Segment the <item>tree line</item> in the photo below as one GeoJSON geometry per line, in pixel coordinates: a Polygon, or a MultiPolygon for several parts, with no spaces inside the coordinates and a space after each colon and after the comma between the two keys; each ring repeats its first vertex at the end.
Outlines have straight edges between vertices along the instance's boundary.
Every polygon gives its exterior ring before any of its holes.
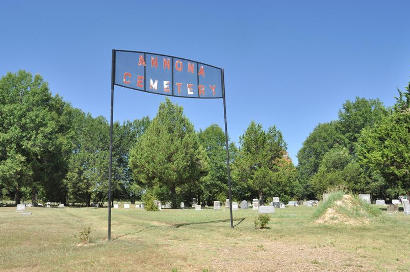
{"type": "MultiPolygon", "coordinates": [[[[410,142],[409,86],[404,92],[400,91],[393,108],[386,108],[379,100],[358,98],[354,101],[346,101],[339,113],[338,120],[318,125],[307,138],[298,154],[299,163],[296,168],[288,157],[286,143],[280,130],[274,126],[265,129],[258,122],[251,122],[237,144],[229,140],[233,197],[237,200],[258,198],[263,201],[278,195],[282,200],[320,198],[322,193],[333,188],[342,188],[357,193],[370,193],[378,197],[393,197],[410,192],[410,142]]],[[[33,204],[49,201],[89,206],[93,203],[107,202],[109,149],[109,124],[103,116],[94,117],[72,106],[57,95],[52,95],[46,82],[38,75],[33,76],[24,70],[14,74],[10,72],[0,79],[0,198],[17,202],[31,200],[33,204]]],[[[183,108],[167,100],[159,106],[157,115],[151,120],[147,117],[121,123],[114,122],[112,187],[114,200],[120,200],[134,202],[148,196],[171,202],[173,207],[178,207],[180,202],[190,203],[194,197],[199,203],[210,204],[215,200],[224,201],[228,196],[225,135],[221,128],[214,124],[203,130],[196,131],[192,123],[183,113],[183,108]]]]}

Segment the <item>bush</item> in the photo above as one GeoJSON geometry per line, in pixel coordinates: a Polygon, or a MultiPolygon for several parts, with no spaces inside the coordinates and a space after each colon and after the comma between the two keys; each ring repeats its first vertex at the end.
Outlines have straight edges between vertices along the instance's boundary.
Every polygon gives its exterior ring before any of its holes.
{"type": "Polygon", "coordinates": [[[258,228],[262,229],[267,228],[267,224],[268,224],[270,220],[270,216],[266,214],[260,214],[255,220],[254,222],[256,230],[258,228]]]}
{"type": "Polygon", "coordinates": [[[91,227],[85,227],[79,232],[79,236],[80,242],[87,243],[90,241],[91,227]]]}
{"type": "Polygon", "coordinates": [[[146,193],[142,198],[144,205],[145,210],[150,211],[157,211],[159,210],[158,207],[155,202],[155,196],[151,193],[146,193]]]}

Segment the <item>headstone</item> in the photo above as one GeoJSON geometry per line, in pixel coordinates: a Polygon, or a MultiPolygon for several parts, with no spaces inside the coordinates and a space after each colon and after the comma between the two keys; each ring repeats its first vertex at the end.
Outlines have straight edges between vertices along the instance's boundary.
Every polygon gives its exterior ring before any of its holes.
{"type": "Polygon", "coordinates": [[[26,205],[26,207],[30,207],[34,206],[30,203],[26,205]]]}
{"type": "Polygon", "coordinates": [[[218,210],[222,208],[221,207],[220,201],[214,201],[214,205],[213,208],[214,210],[218,210]]]}
{"type": "Polygon", "coordinates": [[[48,208],[50,208],[50,204],[52,203],[48,202],[46,204],[47,209],[48,208]]]}
{"type": "Polygon", "coordinates": [[[297,201],[289,201],[287,206],[296,206],[294,207],[298,206],[298,205],[297,201]]]}
{"type": "Polygon", "coordinates": [[[275,212],[275,207],[271,206],[260,206],[258,209],[258,213],[265,214],[270,214],[275,212]]]}
{"type": "Polygon", "coordinates": [[[392,202],[393,205],[400,205],[401,204],[400,200],[396,199],[393,199],[392,202]]]}
{"type": "Polygon", "coordinates": [[[238,203],[236,202],[232,202],[232,210],[238,210],[238,203]]]}
{"type": "Polygon", "coordinates": [[[119,204],[114,204],[114,209],[118,209],[119,208],[119,204]]]}
{"type": "Polygon", "coordinates": [[[180,208],[183,209],[184,209],[184,202],[181,202],[180,204],[180,208]]]}
{"type": "Polygon", "coordinates": [[[403,199],[401,200],[403,205],[406,203],[409,203],[409,200],[407,199],[403,199]]]}
{"type": "Polygon", "coordinates": [[[272,206],[276,208],[280,208],[280,202],[272,202],[271,205],[272,206]]]}
{"type": "Polygon", "coordinates": [[[124,204],[124,209],[129,209],[130,208],[130,204],[124,204]]]}
{"type": "Polygon", "coordinates": [[[201,210],[201,205],[195,205],[195,210],[201,210]]]}
{"type": "Polygon", "coordinates": [[[162,208],[161,201],[157,200],[154,200],[154,204],[158,207],[158,210],[161,210],[162,208]]]}
{"type": "Polygon", "coordinates": [[[404,214],[406,215],[410,215],[410,205],[409,201],[405,201],[404,203],[403,201],[404,214]]]}
{"type": "Polygon", "coordinates": [[[64,208],[65,207],[64,204],[59,204],[58,208],[64,208]]]}
{"type": "Polygon", "coordinates": [[[312,202],[312,206],[317,206],[319,202],[318,200],[309,200],[312,202]]]}
{"type": "Polygon", "coordinates": [[[225,208],[229,208],[229,199],[226,199],[225,204],[225,208]]]}
{"type": "Polygon", "coordinates": [[[387,212],[392,213],[397,213],[399,209],[398,206],[399,205],[390,204],[392,205],[388,205],[387,210],[387,212]]]}
{"type": "Polygon", "coordinates": [[[386,205],[385,202],[385,200],[376,200],[376,203],[374,204],[379,205],[386,205]]]}
{"type": "Polygon", "coordinates": [[[370,194],[359,194],[359,199],[364,200],[362,201],[369,203],[370,205],[371,201],[371,197],[370,194]]]}
{"type": "Polygon", "coordinates": [[[328,198],[330,194],[326,193],[324,193],[322,197],[323,201],[326,201],[328,198]]]}
{"type": "Polygon", "coordinates": [[[280,203],[280,208],[286,208],[286,207],[284,203],[280,203]]]}
{"type": "Polygon", "coordinates": [[[273,198],[272,202],[276,203],[274,202],[280,202],[280,198],[278,197],[273,197],[273,198]]]}
{"type": "Polygon", "coordinates": [[[240,206],[241,209],[248,209],[248,202],[246,200],[242,200],[244,201],[241,201],[240,206]]]}
{"type": "Polygon", "coordinates": [[[197,205],[197,201],[196,198],[193,198],[192,201],[192,208],[195,208],[195,205],[197,205]]]}
{"type": "Polygon", "coordinates": [[[253,199],[252,203],[253,209],[254,210],[258,210],[259,204],[259,200],[257,199],[253,199]]]}
{"type": "Polygon", "coordinates": [[[142,208],[142,204],[141,203],[137,203],[136,205],[135,203],[135,208],[140,209],[142,208]]]}
{"type": "Polygon", "coordinates": [[[313,205],[311,201],[305,201],[304,200],[303,205],[308,207],[312,207],[313,205]]]}
{"type": "Polygon", "coordinates": [[[24,211],[26,207],[25,204],[17,204],[16,211],[21,212],[19,211],[24,211]]]}

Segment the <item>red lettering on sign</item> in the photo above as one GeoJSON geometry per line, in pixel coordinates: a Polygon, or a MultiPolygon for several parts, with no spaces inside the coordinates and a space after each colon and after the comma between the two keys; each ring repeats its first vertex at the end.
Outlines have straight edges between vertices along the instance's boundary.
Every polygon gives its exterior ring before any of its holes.
{"type": "Polygon", "coordinates": [[[153,67],[157,68],[158,66],[158,58],[156,57],[152,57],[151,55],[151,67],[153,67]]]}
{"type": "Polygon", "coordinates": [[[203,85],[198,85],[198,91],[199,97],[201,95],[205,95],[205,86],[203,85]]]}
{"type": "Polygon", "coordinates": [[[169,83],[170,85],[170,81],[163,81],[164,88],[164,92],[170,92],[170,88],[169,83]]]}
{"type": "Polygon", "coordinates": [[[188,72],[194,73],[194,64],[189,62],[188,63],[188,72]]]}
{"type": "Polygon", "coordinates": [[[139,57],[139,61],[138,66],[146,66],[145,60],[143,55],[140,55],[139,57]]]}
{"type": "Polygon", "coordinates": [[[137,87],[143,88],[144,87],[143,83],[144,79],[144,76],[137,76],[137,87]]]}
{"type": "Polygon", "coordinates": [[[214,85],[209,85],[210,89],[211,89],[214,96],[215,96],[215,90],[216,86],[214,85]]]}
{"type": "Polygon", "coordinates": [[[201,75],[205,77],[205,73],[204,68],[205,67],[201,66],[199,71],[198,74],[199,75],[201,75]]]}
{"type": "Polygon", "coordinates": [[[177,90],[179,95],[181,93],[181,89],[182,83],[174,83],[177,85],[177,90]]]}
{"type": "Polygon", "coordinates": [[[166,68],[170,69],[170,59],[168,58],[163,58],[163,68],[166,69],[166,68]]]}
{"type": "Polygon", "coordinates": [[[192,86],[193,88],[193,84],[188,83],[187,86],[188,94],[190,95],[194,94],[193,91],[192,86]]]}
{"type": "Polygon", "coordinates": [[[127,79],[127,77],[131,77],[131,73],[127,72],[125,72],[123,76],[123,83],[126,84],[130,84],[130,80],[127,79]]]}
{"type": "Polygon", "coordinates": [[[178,60],[175,62],[175,69],[178,71],[182,71],[183,66],[182,61],[178,60]]]}

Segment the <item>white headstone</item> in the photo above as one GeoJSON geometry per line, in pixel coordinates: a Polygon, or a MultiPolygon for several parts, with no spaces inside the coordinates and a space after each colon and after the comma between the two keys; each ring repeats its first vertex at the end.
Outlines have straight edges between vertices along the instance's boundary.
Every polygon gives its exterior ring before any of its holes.
{"type": "Polygon", "coordinates": [[[409,200],[407,199],[403,199],[401,200],[403,205],[405,204],[403,203],[409,203],[409,200]]]}
{"type": "Polygon", "coordinates": [[[195,210],[201,210],[201,205],[195,205],[195,210]]]}
{"type": "Polygon", "coordinates": [[[119,204],[114,204],[114,209],[118,209],[119,208],[119,204]]]}
{"type": "Polygon", "coordinates": [[[248,209],[248,202],[246,200],[242,200],[244,201],[241,201],[240,206],[241,209],[248,209]]]}
{"type": "Polygon", "coordinates": [[[184,202],[181,202],[180,204],[180,208],[183,209],[184,207],[184,202]]]}
{"type": "Polygon", "coordinates": [[[238,210],[238,203],[236,202],[232,202],[232,210],[238,210]]]}
{"type": "Polygon", "coordinates": [[[214,205],[213,208],[214,210],[218,210],[222,208],[221,207],[220,201],[214,201],[214,205]]]}
{"type": "Polygon", "coordinates": [[[409,201],[405,201],[407,202],[403,202],[404,214],[406,215],[410,215],[410,205],[409,201]]]}
{"type": "Polygon", "coordinates": [[[280,208],[286,208],[286,207],[284,203],[280,203],[280,208]]]}
{"type": "Polygon", "coordinates": [[[130,204],[124,204],[124,209],[129,209],[130,208],[130,204]]]}
{"type": "Polygon", "coordinates": [[[371,198],[370,194],[359,194],[359,199],[360,199],[370,204],[371,202],[371,198]]]}
{"type": "Polygon", "coordinates": [[[385,202],[385,200],[376,200],[376,203],[374,204],[379,205],[386,205],[385,202]]]}
{"type": "Polygon", "coordinates": [[[392,202],[393,205],[400,205],[401,204],[400,200],[396,199],[393,199],[392,202]]]}
{"type": "Polygon", "coordinates": [[[59,204],[58,208],[64,208],[65,207],[64,204],[59,204]]]}
{"type": "Polygon", "coordinates": [[[311,207],[313,206],[313,203],[310,201],[304,201],[303,204],[304,206],[311,207]]]}
{"type": "Polygon", "coordinates": [[[229,199],[226,199],[225,204],[225,208],[229,208],[229,199]]]}
{"type": "Polygon", "coordinates": [[[297,201],[289,201],[288,204],[288,206],[296,206],[294,207],[298,206],[298,205],[297,201]]]}
{"type": "Polygon", "coordinates": [[[273,197],[273,198],[272,202],[276,203],[274,202],[280,202],[280,198],[278,197],[273,197]]]}
{"type": "Polygon", "coordinates": [[[16,211],[24,211],[26,207],[25,204],[17,204],[16,211]]]}
{"type": "Polygon", "coordinates": [[[253,209],[254,210],[258,210],[259,204],[259,200],[257,199],[253,199],[252,203],[253,209]]]}
{"type": "Polygon", "coordinates": [[[275,207],[271,206],[260,206],[258,209],[258,213],[264,214],[268,214],[276,212],[275,211],[275,207]]]}

